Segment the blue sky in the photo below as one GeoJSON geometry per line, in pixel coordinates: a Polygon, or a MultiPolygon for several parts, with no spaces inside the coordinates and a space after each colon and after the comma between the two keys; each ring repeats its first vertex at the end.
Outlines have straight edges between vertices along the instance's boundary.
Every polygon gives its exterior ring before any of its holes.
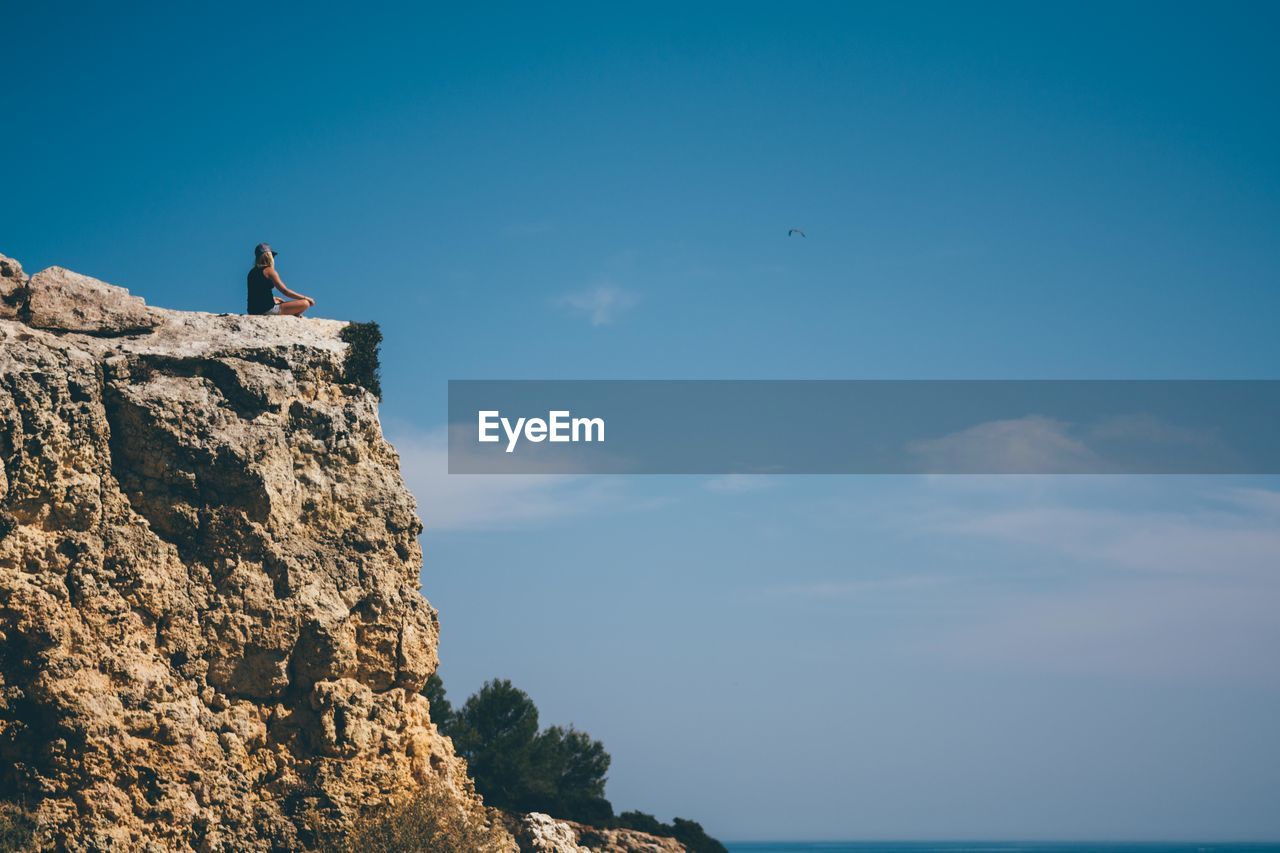
{"type": "Polygon", "coordinates": [[[1280,310],[1280,116],[1275,109],[1277,8],[1269,4],[557,5],[256,6],[230,3],[207,9],[16,6],[5,10],[0,249],[33,270],[55,263],[128,287],[157,305],[213,311],[240,311],[252,245],[270,240],[289,285],[318,299],[318,315],[381,322],[384,332],[385,419],[427,523],[424,592],[442,610],[444,678],[458,699],[492,676],[510,677],[536,697],[546,722],[575,723],[603,739],[615,758],[609,793],[617,807],[696,817],[720,837],[1280,838],[1277,634],[1280,498],[1275,480],[1232,478],[449,478],[442,473],[446,380],[466,378],[1274,378],[1280,310]]]}

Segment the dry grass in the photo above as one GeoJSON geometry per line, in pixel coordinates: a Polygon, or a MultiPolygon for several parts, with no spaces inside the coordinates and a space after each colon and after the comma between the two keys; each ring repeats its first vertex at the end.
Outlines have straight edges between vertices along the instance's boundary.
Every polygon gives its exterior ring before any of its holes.
{"type": "Polygon", "coordinates": [[[34,825],[29,813],[17,804],[9,802],[0,802],[0,853],[8,853],[25,849],[31,841],[34,825]]]}
{"type": "Polygon", "coordinates": [[[510,837],[503,828],[496,812],[479,807],[468,808],[438,782],[425,787],[413,797],[402,802],[373,810],[356,822],[344,842],[327,846],[328,850],[347,850],[356,853],[505,853],[512,849],[510,837]]]}

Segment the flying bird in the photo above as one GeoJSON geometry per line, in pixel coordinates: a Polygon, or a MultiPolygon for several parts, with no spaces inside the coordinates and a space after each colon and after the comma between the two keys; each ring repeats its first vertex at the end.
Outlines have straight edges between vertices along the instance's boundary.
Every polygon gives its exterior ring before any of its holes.
{"type": "Polygon", "coordinates": [[[788,230],[787,235],[789,237],[794,235],[798,235],[803,238],[807,238],[807,236],[803,230],[796,228],[792,228],[788,230]]]}

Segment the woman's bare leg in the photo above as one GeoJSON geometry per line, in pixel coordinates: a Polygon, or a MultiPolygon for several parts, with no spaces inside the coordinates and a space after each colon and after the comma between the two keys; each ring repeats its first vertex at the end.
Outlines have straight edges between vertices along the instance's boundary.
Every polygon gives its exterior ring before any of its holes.
{"type": "Polygon", "coordinates": [[[307,300],[294,300],[284,301],[278,304],[280,315],[300,315],[310,307],[310,303],[307,300]]]}

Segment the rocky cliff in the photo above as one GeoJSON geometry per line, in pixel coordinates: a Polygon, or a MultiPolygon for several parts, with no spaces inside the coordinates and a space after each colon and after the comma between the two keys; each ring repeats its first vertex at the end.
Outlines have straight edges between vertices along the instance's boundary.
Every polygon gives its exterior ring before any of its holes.
{"type": "Polygon", "coordinates": [[[522,853],[683,853],[687,849],[675,840],[628,829],[591,827],[571,821],[559,820],[545,814],[535,812],[527,814],[506,816],[507,827],[514,836],[522,853]]]}
{"type": "Polygon", "coordinates": [[[35,817],[37,846],[78,850],[259,850],[310,847],[320,833],[344,829],[359,812],[433,783],[470,819],[485,819],[462,763],[432,725],[420,687],[436,666],[437,618],[418,590],[420,524],[391,446],[382,438],[374,395],[347,380],[343,323],[328,320],[203,314],[155,309],[126,291],[56,267],[27,278],[16,262],[0,256],[0,787],[0,800],[22,803],[35,817]]]}

